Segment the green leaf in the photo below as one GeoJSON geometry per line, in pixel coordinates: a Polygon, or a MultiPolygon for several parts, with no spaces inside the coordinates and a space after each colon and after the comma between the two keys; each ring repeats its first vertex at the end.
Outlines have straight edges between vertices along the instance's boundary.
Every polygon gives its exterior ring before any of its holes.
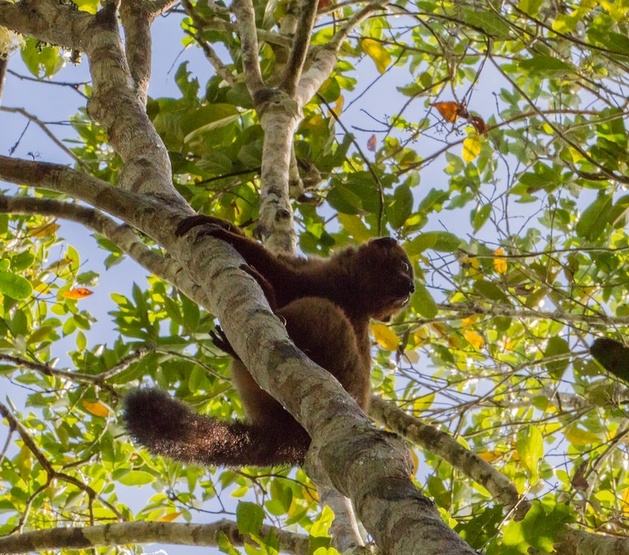
{"type": "Polygon", "coordinates": [[[21,300],[29,298],[32,293],[32,285],[28,280],[11,272],[4,271],[0,271],[0,292],[14,299],[21,300]]]}
{"type": "Polygon", "coordinates": [[[367,242],[369,239],[373,238],[373,234],[366,226],[361,218],[355,215],[351,214],[339,213],[338,216],[339,221],[345,230],[357,241],[361,243],[367,242]]]}
{"type": "Polygon", "coordinates": [[[486,34],[499,39],[505,39],[510,37],[511,26],[509,22],[490,9],[482,10],[478,9],[464,9],[462,19],[465,23],[478,28],[486,34]]]}
{"type": "Polygon", "coordinates": [[[136,470],[131,470],[120,477],[118,480],[121,484],[128,486],[134,486],[145,485],[151,483],[155,481],[155,477],[151,474],[147,472],[136,470]]]}
{"type": "Polygon", "coordinates": [[[21,50],[22,59],[29,70],[36,78],[46,77],[50,77],[60,70],[65,64],[59,48],[54,46],[44,46],[38,41],[31,38],[27,38],[24,46],[21,50]]]}
{"type": "Polygon", "coordinates": [[[418,209],[418,213],[427,215],[433,212],[441,212],[444,203],[449,199],[450,195],[449,191],[438,190],[433,188],[424,196],[419,205],[418,209]]]}
{"type": "Polygon", "coordinates": [[[545,363],[546,368],[553,379],[557,379],[561,378],[569,363],[569,357],[567,356],[563,357],[563,355],[567,355],[571,352],[568,342],[563,338],[559,336],[553,335],[548,341],[546,349],[544,353],[544,357],[558,357],[561,359],[545,363]]]}
{"type": "Polygon", "coordinates": [[[502,302],[509,303],[509,299],[501,287],[498,286],[494,283],[487,281],[483,279],[478,279],[474,284],[474,289],[482,296],[492,301],[498,301],[502,302]]]}
{"type": "Polygon", "coordinates": [[[475,232],[478,232],[490,217],[492,210],[492,204],[485,204],[472,211],[472,224],[475,232]]]}
{"type": "Polygon", "coordinates": [[[236,518],[239,531],[243,534],[248,534],[254,537],[258,537],[265,517],[264,511],[260,506],[253,502],[239,501],[236,511],[236,518]]]}
{"type": "Polygon", "coordinates": [[[427,232],[419,235],[415,238],[405,244],[405,249],[410,256],[415,256],[428,249],[432,249],[443,252],[455,252],[461,245],[461,240],[454,234],[447,232],[427,232]]]}
{"type": "Polygon", "coordinates": [[[239,551],[232,546],[229,539],[225,533],[219,531],[217,539],[217,546],[221,552],[225,553],[228,555],[241,555],[239,551]]]}
{"type": "Polygon", "coordinates": [[[396,188],[393,197],[393,201],[388,203],[387,208],[387,214],[389,222],[394,229],[398,229],[402,227],[412,212],[413,204],[413,195],[409,186],[403,183],[396,188]]]}
{"type": "Polygon", "coordinates": [[[543,438],[537,426],[527,425],[520,430],[516,439],[516,446],[521,462],[530,471],[530,479],[531,485],[535,485],[539,479],[539,462],[544,453],[543,446],[543,438]]]}
{"type": "Polygon", "coordinates": [[[410,304],[417,313],[428,319],[433,318],[438,314],[438,308],[432,296],[423,283],[416,282],[415,286],[416,288],[411,298],[410,304]]]}
{"type": "Polygon", "coordinates": [[[30,251],[24,251],[11,258],[11,267],[13,271],[18,272],[25,270],[31,267],[35,260],[35,255],[30,251]]]}
{"type": "Polygon", "coordinates": [[[327,196],[327,200],[331,207],[341,212],[348,214],[358,214],[362,212],[362,202],[361,197],[354,193],[348,188],[342,185],[338,185],[331,189],[327,196]]]}
{"type": "Polygon", "coordinates": [[[567,74],[574,71],[573,66],[559,59],[549,55],[538,55],[528,59],[519,61],[518,64],[520,68],[525,70],[532,74],[539,73],[550,76],[567,74]]]}
{"type": "Polygon", "coordinates": [[[601,194],[593,203],[584,210],[576,225],[576,231],[579,236],[584,238],[589,241],[593,241],[599,237],[605,232],[606,226],[610,219],[612,204],[612,196],[605,194],[601,194]]]}
{"type": "Polygon", "coordinates": [[[537,17],[539,13],[539,10],[544,0],[521,0],[518,4],[518,8],[526,13],[537,17]]]}

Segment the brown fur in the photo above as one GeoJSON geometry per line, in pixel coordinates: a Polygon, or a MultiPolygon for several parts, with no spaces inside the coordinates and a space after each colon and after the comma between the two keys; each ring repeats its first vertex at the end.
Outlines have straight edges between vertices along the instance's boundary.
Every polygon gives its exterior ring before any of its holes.
{"type": "MultiPolygon", "coordinates": [[[[227,222],[207,216],[197,216],[183,221],[177,230],[180,235],[199,225],[205,225],[201,232],[221,239],[233,245],[252,268],[251,272],[260,283],[276,313],[284,319],[289,335],[298,347],[315,362],[333,374],[363,409],[367,411],[370,395],[370,342],[368,334],[370,318],[387,320],[404,306],[414,289],[411,265],[405,253],[392,238],[376,239],[356,249],[346,249],[328,259],[310,259],[274,255],[227,222]]],[[[221,421],[196,414],[183,404],[173,400],[158,390],[140,390],[127,397],[125,415],[128,430],[135,439],[153,452],[188,462],[234,466],[249,465],[302,464],[310,442],[308,434],[279,403],[259,387],[223,337],[217,343],[235,356],[232,368],[234,383],[239,392],[250,423],[221,421]]]]}

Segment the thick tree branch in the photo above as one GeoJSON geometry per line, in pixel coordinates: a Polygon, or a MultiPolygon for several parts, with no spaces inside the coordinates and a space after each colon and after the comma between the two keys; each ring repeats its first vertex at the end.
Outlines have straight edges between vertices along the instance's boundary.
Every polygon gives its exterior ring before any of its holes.
{"type": "MultiPolygon", "coordinates": [[[[48,189],[66,194],[111,214],[140,229],[141,229],[142,212],[153,201],[144,197],[118,189],[105,182],[62,165],[18,159],[0,155],[0,179],[13,183],[38,188],[48,189]]],[[[168,211],[168,206],[155,203],[154,211],[168,211]]]]}
{"type": "Polygon", "coordinates": [[[375,11],[385,9],[387,2],[372,2],[356,13],[345,22],[326,45],[313,48],[311,52],[307,70],[302,75],[296,90],[296,97],[300,106],[305,105],[317,92],[325,80],[329,78],[337,63],[337,54],[343,43],[347,38],[352,30],[375,11]]]}
{"type": "MultiPolygon", "coordinates": [[[[100,546],[112,546],[136,543],[164,543],[181,545],[218,546],[221,536],[226,536],[232,544],[242,546],[247,540],[238,530],[236,523],[228,520],[223,520],[210,524],[190,524],[163,522],[129,522],[100,526],[56,528],[8,536],[0,538],[0,553],[7,554],[64,549],[88,549],[100,546]]],[[[260,536],[265,537],[272,533],[279,541],[281,550],[288,553],[304,555],[309,552],[310,540],[308,536],[299,535],[269,526],[262,526],[260,536]]]]}
{"type": "Polygon", "coordinates": [[[524,517],[531,504],[520,496],[514,484],[502,474],[481,458],[461,445],[450,435],[409,415],[394,405],[375,395],[372,397],[370,415],[377,421],[414,443],[432,452],[440,457],[487,489],[494,497],[498,503],[502,504],[510,511],[515,511],[515,518],[519,520],[524,517]]]}
{"type": "Polygon", "coordinates": [[[565,531],[559,535],[559,541],[554,544],[554,547],[556,555],[587,555],[591,554],[602,555],[629,555],[629,541],[626,537],[610,536],[599,534],[594,534],[580,530],[576,530],[566,527],[565,531]]]}
{"type": "Polygon", "coordinates": [[[45,42],[56,44],[69,49],[84,51],[85,47],[84,37],[90,36],[90,29],[96,17],[83,11],[78,11],[74,5],[61,3],[54,0],[40,0],[36,2],[6,2],[0,1],[0,25],[4,26],[23,35],[33,37],[45,42]]]}
{"type": "Polygon", "coordinates": [[[137,192],[146,192],[168,199],[169,203],[185,206],[185,202],[173,187],[170,162],[167,149],[149,119],[145,109],[143,93],[135,87],[148,77],[147,65],[150,61],[148,50],[138,43],[149,32],[146,19],[134,19],[129,24],[133,26],[130,49],[133,56],[139,82],[135,81],[128,64],[120,36],[113,4],[107,4],[97,15],[97,24],[92,27],[89,41],[85,49],[90,62],[90,71],[93,83],[93,94],[88,103],[88,113],[105,128],[111,144],[123,159],[124,164],[120,185],[126,190],[137,192]]]}
{"type": "Polygon", "coordinates": [[[340,494],[336,489],[323,486],[318,486],[319,502],[322,507],[326,505],[330,507],[334,513],[334,519],[330,528],[330,532],[333,541],[333,545],[338,551],[342,553],[351,548],[364,546],[352,506],[350,500],[346,497],[340,494]]]}

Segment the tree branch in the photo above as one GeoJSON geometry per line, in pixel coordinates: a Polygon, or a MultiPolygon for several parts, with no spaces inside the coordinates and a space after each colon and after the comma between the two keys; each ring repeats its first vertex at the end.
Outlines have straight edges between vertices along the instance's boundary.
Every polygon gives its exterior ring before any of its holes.
{"type": "Polygon", "coordinates": [[[301,11],[298,23],[289,55],[288,63],[284,69],[284,73],[280,83],[279,88],[283,90],[290,96],[294,96],[296,92],[297,87],[302,71],[310,43],[310,38],[316,17],[317,11],[318,0],[303,0],[301,3],[301,11]]]}
{"type": "Polygon", "coordinates": [[[87,170],[87,164],[80,158],[49,130],[46,123],[42,122],[38,117],[28,112],[23,108],[17,108],[2,106],[0,106],[0,110],[9,113],[16,113],[21,115],[31,122],[35,123],[57,147],[59,147],[64,153],[75,161],[78,165],[87,170]]]}
{"type": "Polygon", "coordinates": [[[0,195],[0,213],[38,214],[58,217],[79,223],[106,237],[144,268],[154,275],[169,282],[191,299],[196,299],[199,304],[210,304],[200,287],[196,285],[174,260],[148,248],[129,225],[118,223],[98,210],[76,204],[49,199],[26,197],[15,197],[0,195]]]}
{"type": "Polygon", "coordinates": [[[94,22],[95,16],[83,11],[77,10],[74,5],[61,3],[54,0],[40,0],[36,2],[0,2],[0,25],[4,26],[23,35],[32,37],[73,50],[84,51],[85,47],[84,38],[90,34],[89,28],[94,22]]]}
{"type": "MultiPolygon", "coordinates": [[[[99,546],[112,546],[136,543],[152,543],[156,542],[181,545],[218,546],[221,538],[226,536],[233,545],[244,545],[247,538],[240,533],[236,523],[225,519],[218,522],[209,524],[189,524],[165,522],[130,522],[111,524],[100,526],[56,528],[13,535],[0,538],[0,553],[7,554],[33,552],[56,549],[87,549],[99,546]]],[[[310,537],[293,533],[269,526],[262,526],[259,535],[265,537],[272,533],[279,541],[281,550],[285,552],[306,555],[309,551],[310,537]]]]}
{"type": "Polygon", "coordinates": [[[142,104],[146,105],[151,69],[151,48],[152,44],[151,23],[157,14],[148,3],[141,0],[122,0],[120,7],[121,22],[125,32],[125,52],[129,67],[130,73],[136,86],[137,93],[142,104]]]}
{"type": "MultiPolygon", "coordinates": [[[[125,520],[124,516],[111,504],[100,496],[97,492],[88,485],[73,476],[55,470],[52,464],[46,459],[41,451],[37,446],[28,432],[9,410],[7,406],[0,402],[0,414],[8,421],[11,428],[17,431],[20,437],[26,446],[36,458],[46,473],[48,482],[55,480],[59,480],[74,485],[80,490],[87,494],[90,500],[97,499],[115,515],[119,520],[125,520]]],[[[42,488],[38,491],[42,491],[46,488],[42,488]]]]}
{"type": "Polygon", "coordinates": [[[256,105],[258,103],[257,98],[260,92],[266,89],[262,76],[258,54],[259,49],[255,21],[255,11],[251,0],[234,0],[232,4],[232,9],[236,16],[241,44],[241,52],[246,85],[253,100],[256,105]]]}
{"type": "Polygon", "coordinates": [[[132,75],[122,44],[113,3],[108,3],[97,13],[96,24],[92,26],[85,50],[90,62],[89,66],[93,84],[93,93],[87,105],[88,113],[103,126],[112,145],[124,161],[120,184],[125,190],[148,193],[159,196],[172,204],[187,205],[172,184],[172,170],[167,149],[150,121],[146,112],[143,93],[136,88],[148,77],[149,52],[141,43],[149,32],[147,20],[126,15],[127,22],[133,27],[130,50],[137,75],[132,75]]]}
{"type": "Polygon", "coordinates": [[[629,555],[629,541],[625,535],[621,537],[590,533],[585,531],[573,529],[566,527],[564,531],[558,535],[559,539],[554,545],[554,552],[558,555],[576,555],[589,554],[612,555],[629,555]]]}
{"type": "Polygon", "coordinates": [[[402,435],[407,439],[439,456],[484,487],[493,495],[497,502],[503,504],[509,511],[515,510],[515,520],[521,520],[530,508],[530,503],[520,496],[515,485],[502,474],[477,455],[460,444],[450,435],[407,414],[392,403],[372,395],[370,414],[374,419],[393,431],[402,435]]]}

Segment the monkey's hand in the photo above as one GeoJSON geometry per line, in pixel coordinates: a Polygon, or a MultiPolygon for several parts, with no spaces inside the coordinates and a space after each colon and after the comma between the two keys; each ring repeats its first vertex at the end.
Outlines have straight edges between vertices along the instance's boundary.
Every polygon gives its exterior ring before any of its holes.
{"type": "Polygon", "coordinates": [[[175,233],[178,238],[182,236],[195,227],[202,226],[208,226],[207,233],[204,234],[216,235],[213,231],[222,230],[230,232],[238,235],[242,235],[242,230],[230,222],[216,217],[199,214],[183,219],[178,225],[175,233]]]}
{"type": "Polygon", "coordinates": [[[233,358],[240,361],[240,357],[236,353],[227,338],[224,332],[220,326],[216,326],[215,330],[211,330],[209,334],[215,346],[220,349],[233,358]]]}

